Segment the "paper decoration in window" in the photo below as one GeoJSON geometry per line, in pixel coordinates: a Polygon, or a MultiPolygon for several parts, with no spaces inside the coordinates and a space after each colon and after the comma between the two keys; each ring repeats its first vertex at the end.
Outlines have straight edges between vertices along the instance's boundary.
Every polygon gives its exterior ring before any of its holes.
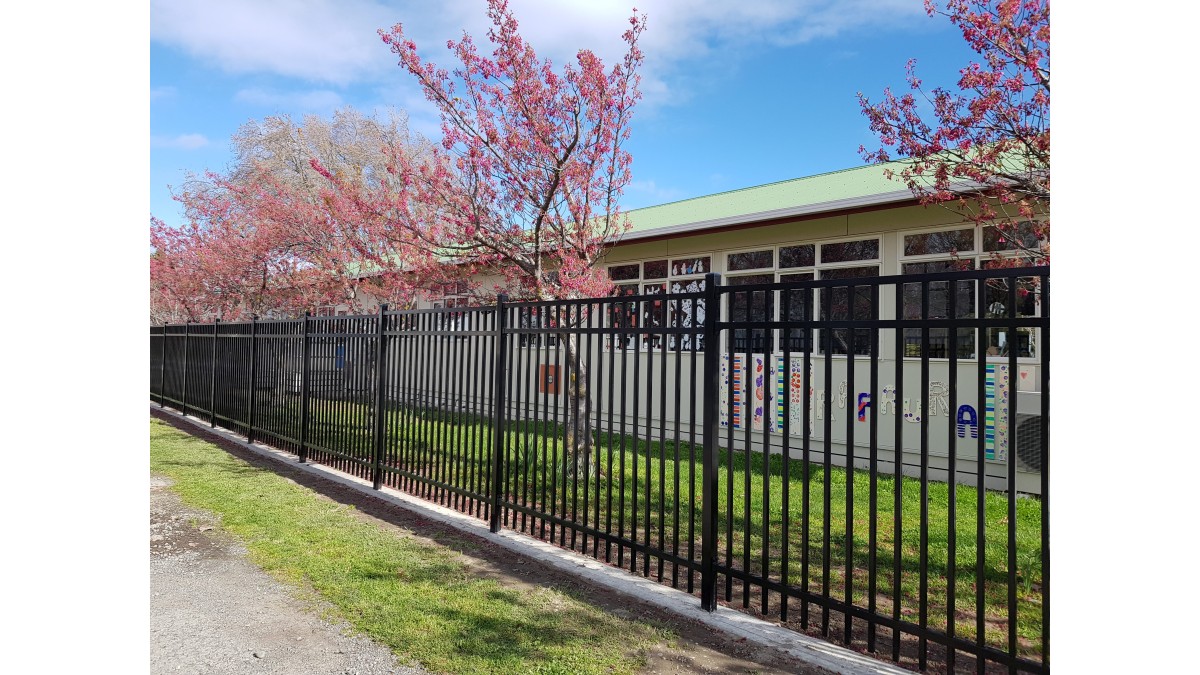
{"type": "Polygon", "coordinates": [[[704,274],[711,270],[711,260],[709,256],[693,257],[695,258],[676,259],[671,261],[670,270],[671,276],[680,276],[704,274]]]}

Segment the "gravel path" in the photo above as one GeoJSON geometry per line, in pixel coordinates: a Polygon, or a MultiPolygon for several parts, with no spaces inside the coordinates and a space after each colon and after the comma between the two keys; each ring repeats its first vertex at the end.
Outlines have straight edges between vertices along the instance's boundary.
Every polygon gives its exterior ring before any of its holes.
{"type": "Polygon", "coordinates": [[[294,597],[290,590],[247,560],[245,548],[215,527],[215,516],[186,507],[168,487],[169,479],[151,475],[150,490],[150,620],[151,636],[150,665],[152,673],[225,674],[287,674],[372,675],[388,673],[422,674],[426,671],[401,665],[389,649],[367,639],[344,634],[345,629],[320,618],[311,605],[294,597]]]}

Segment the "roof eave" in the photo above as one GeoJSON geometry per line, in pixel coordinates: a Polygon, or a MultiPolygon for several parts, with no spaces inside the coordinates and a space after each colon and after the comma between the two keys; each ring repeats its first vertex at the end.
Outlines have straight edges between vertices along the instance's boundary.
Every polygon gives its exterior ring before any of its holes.
{"type": "Polygon", "coordinates": [[[710,230],[762,221],[766,221],[860,208],[910,200],[914,198],[913,193],[907,189],[893,191],[771,210],[730,216],[668,226],[627,233],[613,244],[619,244],[644,239],[680,234],[697,234],[710,230]]]}

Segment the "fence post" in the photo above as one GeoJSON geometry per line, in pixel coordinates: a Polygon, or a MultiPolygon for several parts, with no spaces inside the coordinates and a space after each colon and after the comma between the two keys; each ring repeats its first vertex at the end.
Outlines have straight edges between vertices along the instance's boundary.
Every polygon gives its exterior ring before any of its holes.
{"type": "Polygon", "coordinates": [[[702,478],[702,482],[701,602],[701,608],[712,613],[717,609],[715,564],[717,555],[717,539],[718,467],[717,448],[720,431],[719,405],[720,341],[719,323],[722,317],[719,289],[721,275],[709,272],[705,278],[705,302],[704,351],[702,478]]]}
{"type": "Polygon", "coordinates": [[[217,343],[217,339],[220,321],[220,318],[214,320],[212,338],[212,347],[210,393],[209,405],[210,417],[210,428],[215,428],[215,421],[216,417],[215,408],[216,386],[217,343]]]}
{"type": "Polygon", "coordinates": [[[503,474],[502,463],[505,445],[503,435],[506,384],[506,359],[507,355],[506,336],[506,304],[509,298],[505,293],[497,296],[496,309],[496,345],[493,405],[493,426],[492,487],[490,521],[490,532],[499,533],[501,526],[501,516],[500,509],[503,487],[503,474]]]}
{"type": "Polygon", "coordinates": [[[187,394],[188,390],[187,382],[188,366],[188,338],[190,325],[190,321],[185,323],[182,366],[182,384],[180,400],[181,411],[183,415],[187,416],[187,402],[188,398],[187,394]]]}
{"type": "Polygon", "coordinates": [[[168,342],[167,335],[167,326],[170,324],[164,324],[162,331],[162,356],[160,364],[160,409],[165,408],[165,390],[166,386],[165,375],[168,350],[167,349],[168,342]]]}
{"type": "Polygon", "coordinates": [[[309,344],[310,312],[305,311],[302,321],[302,370],[301,393],[301,409],[299,439],[299,463],[305,463],[307,459],[307,449],[306,445],[307,439],[309,386],[309,363],[310,357],[309,344]]]}
{"type": "Polygon", "coordinates": [[[385,383],[386,337],[385,333],[387,304],[383,303],[379,307],[377,339],[376,379],[374,431],[373,454],[373,488],[378,491],[382,485],[382,459],[384,447],[384,411],[383,407],[385,391],[385,383]]]}
{"type": "Polygon", "coordinates": [[[247,420],[247,443],[253,443],[255,415],[256,409],[255,403],[257,384],[256,331],[256,324],[257,316],[252,314],[250,341],[250,379],[248,409],[247,420]]]}

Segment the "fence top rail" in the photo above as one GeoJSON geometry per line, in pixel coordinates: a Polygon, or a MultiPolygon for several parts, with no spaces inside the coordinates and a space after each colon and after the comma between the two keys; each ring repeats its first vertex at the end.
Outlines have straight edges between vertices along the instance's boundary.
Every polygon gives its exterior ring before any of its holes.
{"type": "Polygon", "coordinates": [[[232,329],[236,327],[245,327],[248,331],[251,325],[256,325],[259,327],[282,324],[293,323],[299,323],[302,319],[272,319],[268,320],[240,321],[193,322],[166,324],[160,327],[166,329],[176,329],[181,330],[186,328],[190,331],[198,327],[209,326],[218,324],[224,329],[232,329]]]}
{"type": "MultiPolygon", "coordinates": [[[[462,314],[466,313],[485,314],[493,314],[496,308],[495,305],[482,305],[480,306],[444,307],[439,308],[417,309],[389,310],[386,312],[386,316],[408,316],[438,314],[462,314]]],[[[367,315],[373,317],[378,315],[367,315]]]]}
{"type": "MultiPolygon", "coordinates": [[[[523,309],[528,308],[554,308],[601,305],[617,305],[625,303],[648,301],[705,299],[705,293],[701,291],[695,292],[621,295],[598,298],[568,299],[544,301],[516,301],[504,303],[506,307],[523,309]]],[[[642,284],[649,282],[638,282],[642,284]]]]}
{"type": "MultiPolygon", "coordinates": [[[[1048,328],[1050,323],[1049,317],[1020,316],[1016,317],[986,318],[966,317],[954,318],[906,319],[880,319],[876,318],[856,319],[775,319],[725,320],[719,321],[714,324],[718,331],[749,329],[841,329],[858,328],[862,329],[975,328],[1048,328]]],[[[637,328],[637,332],[656,335],[662,333],[661,329],[647,330],[637,328]]]]}
{"type": "MultiPolygon", "coordinates": [[[[378,311],[373,313],[353,314],[330,316],[310,316],[310,321],[335,321],[370,320],[377,319],[379,315],[378,311]]],[[[292,320],[295,321],[302,321],[303,317],[292,320]]]]}
{"type": "Polygon", "coordinates": [[[787,291],[806,290],[818,288],[841,288],[894,286],[949,281],[982,281],[1033,278],[1049,280],[1049,266],[1021,268],[1009,268],[899,275],[861,277],[846,279],[813,279],[809,280],[732,285],[723,284],[717,287],[720,294],[734,294],[769,291],[787,291]]]}

